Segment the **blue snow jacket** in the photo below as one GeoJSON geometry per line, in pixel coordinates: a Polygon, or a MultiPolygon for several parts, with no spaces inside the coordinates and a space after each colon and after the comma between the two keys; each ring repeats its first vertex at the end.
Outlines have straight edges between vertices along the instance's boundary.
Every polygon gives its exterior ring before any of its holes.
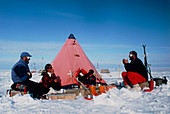
{"type": "Polygon", "coordinates": [[[16,83],[17,82],[21,82],[25,81],[29,79],[29,74],[28,76],[27,72],[30,72],[28,65],[24,60],[20,59],[12,68],[12,74],[11,74],[13,82],[16,83]]]}

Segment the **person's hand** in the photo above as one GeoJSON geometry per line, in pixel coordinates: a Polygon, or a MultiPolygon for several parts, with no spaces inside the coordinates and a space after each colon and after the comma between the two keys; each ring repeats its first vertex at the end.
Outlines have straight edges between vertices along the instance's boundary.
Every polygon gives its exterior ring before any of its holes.
{"type": "Polygon", "coordinates": [[[31,72],[27,72],[27,73],[30,79],[31,77],[32,79],[32,73],[31,72]]]}
{"type": "Polygon", "coordinates": [[[128,59],[123,59],[123,64],[124,64],[128,63],[128,59]]]}
{"type": "Polygon", "coordinates": [[[53,81],[57,83],[59,81],[57,79],[53,79],[55,80],[53,81]]]}
{"type": "Polygon", "coordinates": [[[51,74],[55,73],[54,72],[54,69],[51,69],[51,74]]]}

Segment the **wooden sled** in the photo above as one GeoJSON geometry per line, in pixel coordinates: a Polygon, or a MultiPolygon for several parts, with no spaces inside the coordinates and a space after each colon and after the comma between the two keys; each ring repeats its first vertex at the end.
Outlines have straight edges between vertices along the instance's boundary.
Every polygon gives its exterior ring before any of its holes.
{"type": "Polygon", "coordinates": [[[61,99],[74,100],[76,99],[76,93],[57,93],[55,94],[48,94],[47,97],[48,100],[56,100],[61,99]]]}
{"type": "Polygon", "coordinates": [[[29,92],[28,91],[24,92],[14,90],[10,89],[8,90],[7,91],[7,95],[8,93],[10,97],[12,97],[18,94],[25,95],[25,94],[29,94],[29,92]]]}
{"type": "Polygon", "coordinates": [[[67,88],[66,93],[75,93],[77,97],[79,95],[80,91],[80,89],[68,89],[67,88]]]}
{"type": "MultiPolygon", "coordinates": [[[[52,100],[63,99],[67,99],[74,100],[76,97],[76,93],[56,93],[58,94],[54,93],[52,94],[48,94],[46,99],[48,100],[51,99],[52,100]]],[[[9,97],[12,97],[18,94],[25,95],[30,93],[28,92],[22,92],[14,90],[9,89],[8,91],[7,89],[7,95],[9,95],[9,97]]],[[[45,99],[46,98],[41,97],[43,98],[39,98],[41,99],[45,99]]]]}
{"type": "MultiPolygon", "coordinates": [[[[124,87],[126,86],[118,85],[113,84],[106,86],[106,88],[107,92],[108,90],[113,88],[114,87],[118,88],[119,89],[123,88],[124,87]]],[[[144,87],[149,87],[149,82],[147,81],[148,82],[140,83],[139,86],[141,87],[141,91],[144,87]]]]}

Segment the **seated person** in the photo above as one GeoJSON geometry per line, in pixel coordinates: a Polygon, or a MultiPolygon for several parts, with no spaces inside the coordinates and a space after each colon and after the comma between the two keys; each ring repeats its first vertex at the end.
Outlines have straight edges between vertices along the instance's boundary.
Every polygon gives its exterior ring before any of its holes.
{"type": "Polygon", "coordinates": [[[80,71],[77,77],[77,78],[80,84],[81,85],[85,84],[85,83],[87,79],[87,76],[86,78],[81,70],[80,71]]]}
{"type": "Polygon", "coordinates": [[[45,72],[42,73],[43,77],[42,76],[41,82],[44,86],[45,88],[49,89],[51,87],[55,90],[60,90],[61,88],[61,81],[59,77],[59,75],[57,78],[54,72],[54,70],[52,66],[50,65],[52,64],[46,64],[45,68],[45,72]]]}
{"type": "Polygon", "coordinates": [[[91,68],[87,74],[85,74],[86,79],[85,82],[85,83],[87,86],[91,85],[96,86],[96,77],[94,76],[94,72],[91,68]]]}
{"type": "Polygon", "coordinates": [[[28,92],[33,94],[33,96],[31,97],[35,98],[39,98],[44,94],[48,92],[48,90],[41,84],[30,80],[32,77],[32,73],[31,73],[28,65],[30,60],[30,57],[33,57],[27,52],[22,52],[20,56],[20,60],[12,67],[12,71],[11,75],[12,77],[12,81],[14,82],[11,87],[13,90],[26,91],[30,91],[28,92]]]}
{"type": "Polygon", "coordinates": [[[131,51],[129,55],[129,58],[131,61],[129,64],[127,59],[123,59],[123,63],[125,68],[127,72],[122,72],[122,77],[124,81],[125,85],[126,88],[130,90],[133,90],[140,91],[141,89],[139,85],[139,83],[142,83],[147,81],[148,80],[148,76],[146,67],[143,64],[141,60],[137,57],[137,53],[135,51],[131,51]]]}

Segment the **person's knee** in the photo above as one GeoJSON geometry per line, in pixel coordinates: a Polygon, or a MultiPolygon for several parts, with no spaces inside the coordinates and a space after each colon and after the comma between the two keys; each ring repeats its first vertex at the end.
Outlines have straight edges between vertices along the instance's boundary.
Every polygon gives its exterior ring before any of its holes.
{"type": "Polygon", "coordinates": [[[127,74],[127,72],[122,72],[122,77],[125,77],[127,74]]]}
{"type": "Polygon", "coordinates": [[[136,75],[132,72],[127,72],[127,77],[130,78],[134,77],[136,75]]]}

